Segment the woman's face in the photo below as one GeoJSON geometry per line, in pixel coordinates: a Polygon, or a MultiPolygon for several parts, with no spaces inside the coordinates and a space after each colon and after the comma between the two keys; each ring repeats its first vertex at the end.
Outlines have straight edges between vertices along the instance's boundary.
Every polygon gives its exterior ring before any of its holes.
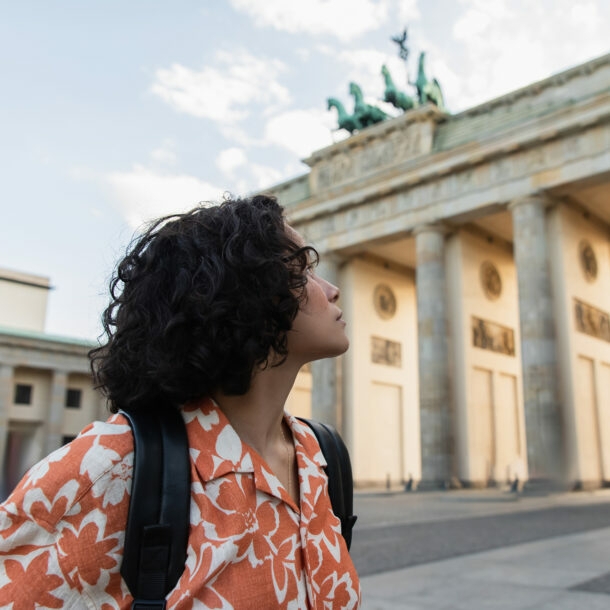
{"type": "MultiPolygon", "coordinates": [[[[340,355],[348,349],[349,341],[345,332],[346,323],[342,317],[342,312],[337,304],[340,289],[316,274],[314,269],[309,269],[307,273],[307,283],[305,287],[305,295],[288,336],[288,354],[305,362],[340,355]]],[[[301,236],[290,227],[286,228],[295,242],[301,245],[305,245],[301,236]]]]}

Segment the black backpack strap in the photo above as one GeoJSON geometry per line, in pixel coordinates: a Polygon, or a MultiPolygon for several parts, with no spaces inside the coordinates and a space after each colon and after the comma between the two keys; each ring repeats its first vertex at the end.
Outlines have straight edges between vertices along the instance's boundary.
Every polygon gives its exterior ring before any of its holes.
{"type": "Polygon", "coordinates": [[[342,534],[346,542],[348,551],[351,545],[352,531],[358,516],[353,515],[353,482],[351,464],[349,453],[339,433],[331,426],[318,421],[302,418],[298,418],[312,429],[317,439],[323,454],[327,462],[326,472],[328,477],[329,495],[335,515],[340,519],[342,534]]]}
{"type": "Polygon", "coordinates": [[[128,420],[134,436],[134,458],[132,487],[121,570],[121,574],[134,598],[132,610],[165,609],[165,596],[173,589],[184,570],[188,542],[190,498],[190,464],[186,429],[179,409],[169,407],[144,412],[122,413],[128,420]]]}

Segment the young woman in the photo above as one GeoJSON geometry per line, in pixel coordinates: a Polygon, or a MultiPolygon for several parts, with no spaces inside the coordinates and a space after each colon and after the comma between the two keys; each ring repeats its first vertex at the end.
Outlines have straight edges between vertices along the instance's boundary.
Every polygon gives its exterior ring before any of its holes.
{"type": "Polygon", "coordinates": [[[186,424],[191,464],[190,533],[185,571],[167,599],[167,608],[285,609],[359,608],[359,581],[331,507],[320,449],[308,427],[284,412],[284,404],[300,368],[309,361],[343,354],[348,347],[337,288],[315,274],[317,254],[284,220],[282,207],[271,197],[259,196],[248,199],[225,200],[222,204],[160,219],[132,244],[111,282],[111,301],[103,316],[106,342],[91,352],[93,374],[115,414],[106,423],[94,422],[73,441],[32,468],[0,509],[0,607],[130,608],[132,598],[119,573],[131,490],[133,439],[125,418],[118,411],[148,410],[157,405],[179,410],[186,424]]]}

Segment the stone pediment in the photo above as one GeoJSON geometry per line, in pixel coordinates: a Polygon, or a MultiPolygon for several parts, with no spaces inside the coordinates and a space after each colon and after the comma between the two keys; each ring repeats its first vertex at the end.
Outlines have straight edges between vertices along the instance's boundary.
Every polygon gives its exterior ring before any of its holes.
{"type": "Polygon", "coordinates": [[[313,195],[365,179],[375,174],[428,154],[432,151],[436,124],[445,119],[446,115],[431,104],[408,112],[396,118],[371,127],[347,139],[316,152],[304,161],[311,169],[309,180],[310,191],[313,195]]]}

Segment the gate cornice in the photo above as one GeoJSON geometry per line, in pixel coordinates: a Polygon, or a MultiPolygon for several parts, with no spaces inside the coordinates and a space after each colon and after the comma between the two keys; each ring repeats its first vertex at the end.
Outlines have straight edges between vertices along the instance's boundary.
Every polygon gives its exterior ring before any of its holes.
{"type": "Polygon", "coordinates": [[[610,91],[602,93],[521,123],[499,134],[493,134],[484,140],[467,143],[445,151],[434,152],[379,171],[370,176],[316,192],[306,199],[290,206],[287,210],[292,223],[322,246],[324,241],[329,249],[347,247],[363,241],[362,232],[365,228],[369,239],[413,231],[414,226],[472,213],[479,209],[503,205],[517,197],[525,196],[530,192],[548,189],[610,171],[610,91]]]}

